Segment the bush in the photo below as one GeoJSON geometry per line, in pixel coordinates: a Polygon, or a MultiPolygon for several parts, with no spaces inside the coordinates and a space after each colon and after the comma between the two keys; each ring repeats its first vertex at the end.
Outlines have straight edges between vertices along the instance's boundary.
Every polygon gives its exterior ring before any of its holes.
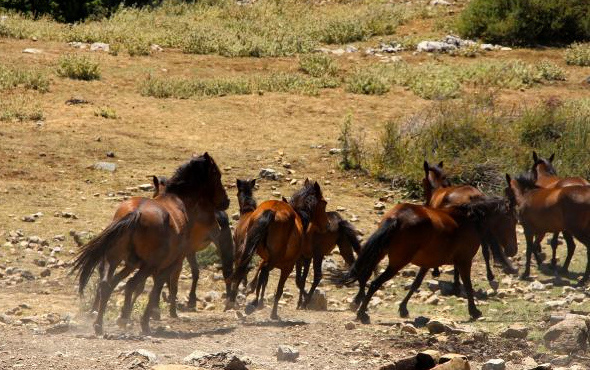
{"type": "Polygon", "coordinates": [[[26,89],[35,90],[42,92],[47,92],[49,89],[49,80],[43,72],[36,70],[31,70],[19,69],[0,65],[0,91],[21,86],[26,89]]]}
{"type": "Polygon", "coordinates": [[[590,8],[586,0],[471,0],[461,15],[458,26],[460,32],[464,37],[473,38],[480,38],[488,42],[520,45],[551,44],[568,43],[590,39],[590,8]]]}
{"type": "Polygon", "coordinates": [[[590,43],[574,43],[567,49],[565,53],[565,57],[566,63],[570,65],[585,66],[590,66],[590,43]]]}
{"type": "MultiPolygon", "coordinates": [[[[423,160],[444,160],[451,172],[449,177],[453,183],[467,183],[481,188],[485,191],[499,193],[505,185],[504,174],[520,172],[530,167],[530,153],[535,150],[547,153],[556,152],[560,176],[590,176],[590,99],[561,102],[557,99],[550,99],[531,108],[501,109],[483,100],[474,99],[466,102],[445,102],[435,105],[428,111],[403,119],[387,122],[375,150],[371,151],[362,146],[354,150],[364,154],[365,161],[357,162],[375,177],[390,180],[407,191],[407,195],[419,197],[423,174],[422,165],[423,160]]],[[[351,137],[352,128],[349,122],[343,131],[343,137],[351,137]]],[[[346,145],[350,148],[350,143],[340,139],[343,153],[346,145]]]]}
{"type": "Polygon", "coordinates": [[[114,119],[118,118],[118,116],[116,112],[113,108],[107,107],[100,107],[95,111],[94,115],[108,119],[114,119]]]}
{"type": "Polygon", "coordinates": [[[36,102],[34,102],[32,98],[20,95],[13,97],[7,97],[0,100],[0,121],[18,121],[22,122],[27,121],[37,121],[44,120],[44,116],[43,112],[36,102]]]}
{"type": "Polygon", "coordinates": [[[384,69],[379,66],[371,66],[373,67],[368,67],[356,69],[351,76],[349,76],[346,82],[346,91],[357,94],[378,95],[382,95],[386,93],[390,90],[390,82],[384,69]]]}
{"type": "Polygon", "coordinates": [[[566,74],[565,70],[553,63],[547,60],[542,60],[535,65],[536,70],[539,72],[541,78],[547,81],[566,81],[566,74]]]}
{"type": "Polygon", "coordinates": [[[101,78],[101,74],[99,66],[95,61],[84,55],[68,54],[59,58],[58,63],[57,74],[62,77],[67,77],[73,79],[84,80],[88,81],[93,80],[97,80],[101,78]]]}
{"type": "Polygon", "coordinates": [[[335,61],[330,57],[323,54],[309,54],[301,57],[299,61],[299,66],[300,70],[308,74],[313,77],[326,77],[324,76],[333,77],[338,74],[338,67],[335,61]]]}
{"type": "Polygon", "coordinates": [[[341,159],[340,166],[345,170],[357,169],[356,170],[362,169],[365,165],[365,155],[363,147],[363,141],[361,136],[353,132],[352,121],[352,115],[348,114],[346,117],[341,127],[341,133],[338,139],[341,147],[341,159]]]}

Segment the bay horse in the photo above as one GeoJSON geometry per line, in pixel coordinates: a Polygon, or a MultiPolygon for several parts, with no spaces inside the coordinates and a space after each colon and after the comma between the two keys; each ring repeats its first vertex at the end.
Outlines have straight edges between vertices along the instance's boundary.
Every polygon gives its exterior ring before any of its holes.
{"type": "Polygon", "coordinates": [[[306,308],[322,278],[322,266],[324,257],[330,254],[337,245],[341,255],[347,266],[351,266],[355,260],[355,254],[360,253],[360,243],[357,232],[353,225],[342,217],[338,212],[333,211],[326,213],[328,221],[327,227],[324,231],[315,225],[306,231],[306,243],[311,246],[311,255],[304,254],[298,262],[296,266],[297,274],[303,287],[303,291],[300,291],[297,308],[306,308]],[[305,291],[305,285],[312,259],[313,259],[314,274],[312,284],[309,291],[305,296],[301,293],[305,291]]]}
{"type": "Polygon", "coordinates": [[[104,313],[112,291],[117,284],[138,268],[138,271],[126,284],[124,310],[131,310],[131,294],[139,284],[143,284],[148,277],[152,276],[154,283],[146,308],[141,318],[141,326],[144,333],[150,333],[149,322],[152,311],[158,303],[162,288],[166,281],[170,283],[170,306],[171,314],[177,310],[175,305],[178,286],[178,279],[184,258],[193,251],[195,240],[205,240],[211,229],[215,224],[215,211],[228,209],[229,200],[221,181],[221,174],[214,160],[207,152],[180,166],[169,181],[163,194],[154,199],[139,197],[130,198],[120,204],[110,225],[97,236],[81,248],[74,262],[72,272],[78,272],[80,294],[82,294],[93,272],[99,264],[102,270],[99,286],[100,296],[98,314],[94,324],[96,334],[102,334],[104,313]],[[122,262],[126,265],[115,274],[116,269],[122,262]]]}
{"type": "MultiPolygon", "coordinates": [[[[441,208],[456,205],[467,204],[477,199],[485,197],[485,194],[475,187],[468,185],[451,185],[443,169],[443,162],[441,161],[438,165],[432,166],[425,160],[423,166],[426,175],[422,181],[425,197],[425,205],[435,208],[441,208]]],[[[509,231],[503,229],[515,229],[517,222],[514,212],[506,214],[496,214],[493,220],[490,220],[491,228],[490,234],[485,239],[487,243],[483,243],[481,248],[486,267],[486,277],[492,287],[497,287],[497,283],[491,267],[490,258],[490,250],[492,251],[495,260],[501,263],[508,273],[516,273],[517,269],[513,267],[510,261],[507,257],[512,257],[517,254],[518,246],[516,238],[504,238],[513,234],[509,231]]],[[[457,293],[460,287],[458,271],[455,268],[454,279],[454,288],[457,293]]],[[[436,272],[432,275],[439,276],[440,272],[436,272]]]]}
{"type": "MultiPolygon", "coordinates": [[[[531,171],[536,177],[536,183],[539,187],[546,188],[559,188],[571,186],[590,186],[590,182],[581,177],[567,177],[563,178],[558,176],[553,164],[555,152],[547,159],[539,157],[537,153],[533,150],[533,165],[531,171]]],[[[569,266],[575,250],[575,243],[571,235],[564,231],[563,236],[567,246],[567,255],[563,265],[560,270],[561,273],[568,273],[569,266]]],[[[554,233],[550,243],[552,251],[551,267],[556,270],[557,261],[556,254],[557,250],[559,233],[554,233]]],[[[540,254],[541,250],[541,242],[543,238],[542,236],[535,241],[535,251],[533,252],[539,266],[543,259],[540,254]]]]}
{"type": "Polygon", "coordinates": [[[529,172],[518,176],[514,179],[506,175],[508,186],[506,190],[509,196],[513,198],[517,205],[517,215],[523,227],[527,245],[525,269],[521,278],[528,278],[530,274],[531,257],[535,249],[534,237],[538,240],[546,233],[566,232],[577,239],[586,246],[588,259],[584,275],[578,284],[584,285],[590,277],[590,186],[574,186],[559,188],[539,188],[534,173],[529,172]]]}
{"type": "MultiPolygon", "coordinates": [[[[236,181],[237,195],[239,207],[239,212],[240,216],[234,230],[233,239],[235,248],[234,250],[237,255],[237,248],[242,245],[246,237],[248,222],[250,217],[257,207],[257,203],[253,195],[256,184],[256,179],[237,179],[236,181]]],[[[259,273],[261,266],[259,266],[253,279],[250,285],[250,292],[254,292],[257,281],[257,277],[259,273]]],[[[247,276],[250,269],[249,266],[242,281],[245,287],[247,284],[247,276]]]]}
{"type": "MultiPolygon", "coordinates": [[[[192,281],[187,304],[187,309],[192,310],[196,309],[197,296],[196,291],[200,274],[197,259],[197,253],[205,249],[212,243],[215,245],[221,260],[222,270],[226,285],[226,296],[229,295],[230,284],[229,279],[232,273],[233,269],[234,247],[228,214],[222,210],[217,210],[215,213],[215,219],[216,223],[205,240],[202,241],[196,240],[195,253],[189,253],[186,258],[191,270],[192,281]]],[[[153,176],[154,193],[153,199],[164,193],[167,185],[167,178],[163,176],[153,176]]],[[[198,237],[198,233],[194,235],[198,237]]]]}
{"type": "MultiPolygon", "coordinates": [[[[257,280],[255,298],[246,308],[247,314],[264,304],[264,294],[270,270],[277,268],[281,270],[273,307],[271,313],[271,319],[278,319],[278,302],[281,297],[286,280],[309,245],[304,243],[305,231],[312,225],[316,225],[321,230],[326,229],[328,221],[325,210],[326,204],[318,183],[306,180],[304,186],[292,196],[290,204],[279,200],[269,200],[262,203],[254,210],[247,220],[246,228],[246,237],[238,249],[236,264],[232,278],[232,289],[228,306],[235,304],[238,286],[243,279],[254,253],[258,254],[261,258],[260,272],[257,280]]],[[[301,280],[297,277],[297,287],[302,291],[301,280]]]]}
{"type": "MultiPolygon", "coordinates": [[[[384,215],[377,229],[369,238],[363,247],[358,258],[347,273],[341,279],[341,283],[348,284],[359,281],[359,290],[354,300],[355,305],[361,303],[357,313],[357,319],[364,323],[370,323],[370,318],[366,311],[371,297],[384,283],[393,277],[404,267],[410,263],[417,265],[420,269],[408,293],[400,305],[399,312],[402,317],[408,316],[407,304],[411,296],[420,286],[428,270],[443,265],[454,265],[459,272],[467,293],[468,309],[471,318],[476,319],[482,315],[475,305],[471,280],[472,260],[482,242],[487,237],[490,226],[487,221],[496,213],[506,214],[514,211],[510,205],[504,198],[494,197],[482,197],[469,203],[441,208],[434,208],[427,206],[400,202],[384,215]],[[375,267],[387,255],[390,262],[384,272],[371,282],[368,292],[365,295],[365,286],[375,267]]],[[[510,236],[516,238],[516,230],[505,230],[515,235],[510,236]]]]}

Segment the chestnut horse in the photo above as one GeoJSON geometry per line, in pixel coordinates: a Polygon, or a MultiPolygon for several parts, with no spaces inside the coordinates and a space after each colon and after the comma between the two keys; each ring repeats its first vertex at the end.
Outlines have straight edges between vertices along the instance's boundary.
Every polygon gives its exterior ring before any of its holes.
{"type": "Polygon", "coordinates": [[[171,314],[175,313],[175,305],[179,276],[184,258],[190,253],[194,252],[194,240],[204,241],[215,224],[215,211],[228,209],[229,200],[221,181],[221,174],[213,158],[206,153],[192,159],[178,168],[168,183],[165,192],[155,199],[134,197],[121,203],[116,212],[112,223],[95,238],[82,247],[74,262],[73,271],[77,271],[79,276],[79,291],[81,295],[95,268],[99,265],[103,269],[99,285],[100,299],[98,314],[94,324],[95,332],[100,335],[103,331],[103,316],[112,291],[117,284],[135,270],[140,269],[127,283],[126,287],[124,309],[130,310],[131,294],[138,284],[143,284],[149,276],[153,276],[154,284],[149,296],[148,303],[141,319],[141,325],[143,333],[150,333],[149,322],[152,311],[158,303],[162,288],[166,281],[170,283],[171,314]],[[116,269],[122,262],[126,265],[115,275],[116,269]]]}
{"type": "MultiPolygon", "coordinates": [[[[434,208],[439,208],[456,205],[466,204],[485,196],[479,189],[469,185],[463,185],[451,186],[443,170],[443,164],[442,160],[437,166],[432,166],[425,160],[424,165],[425,176],[422,182],[424,188],[425,198],[425,204],[434,208]]],[[[501,262],[505,269],[509,274],[518,272],[507,258],[516,255],[518,246],[516,238],[502,239],[513,234],[509,230],[503,229],[515,229],[517,222],[514,212],[507,214],[497,214],[490,222],[492,231],[497,230],[497,232],[493,232],[484,239],[488,242],[482,244],[482,253],[486,266],[487,279],[492,287],[496,288],[498,284],[495,281],[495,277],[491,268],[490,259],[490,249],[495,257],[494,258],[497,262],[501,262]]],[[[460,287],[458,270],[455,270],[454,279],[455,292],[458,292],[460,287]]],[[[440,274],[434,273],[436,276],[440,274]]]]}
{"type": "MultiPolygon", "coordinates": [[[[186,258],[191,270],[192,281],[187,304],[187,309],[192,310],[196,309],[197,296],[196,291],[200,274],[197,259],[197,252],[201,251],[206,248],[212,243],[216,246],[221,261],[223,277],[226,281],[226,297],[229,293],[230,285],[229,281],[233,268],[234,248],[228,214],[224,211],[215,211],[215,217],[216,223],[206,239],[199,244],[201,245],[195,245],[195,253],[190,253],[186,258]]],[[[154,193],[153,197],[155,198],[164,193],[167,185],[167,178],[163,176],[153,176],[154,193]]]]}
{"type": "MultiPolygon", "coordinates": [[[[571,186],[589,186],[590,182],[581,177],[569,177],[563,178],[559,177],[553,165],[553,161],[555,157],[554,153],[547,159],[540,157],[533,150],[533,162],[532,171],[536,178],[536,183],[539,187],[546,188],[559,188],[571,186]]],[[[567,255],[561,270],[562,273],[567,273],[575,250],[575,243],[571,235],[564,231],[563,235],[567,246],[567,255]]],[[[554,233],[550,243],[552,250],[551,266],[555,270],[557,263],[556,252],[557,250],[559,233],[554,233]]],[[[542,257],[540,257],[542,236],[535,241],[535,249],[534,254],[538,264],[542,263],[542,257]]]]}
{"type": "MultiPolygon", "coordinates": [[[[483,197],[466,204],[450,206],[440,209],[427,206],[405,203],[400,203],[384,215],[377,230],[368,239],[356,261],[341,281],[346,284],[359,281],[359,291],[353,303],[361,304],[357,312],[357,319],[364,323],[371,322],[367,312],[367,307],[372,296],[383,284],[397,274],[397,272],[410,263],[418,265],[420,269],[407,295],[401,303],[399,309],[400,315],[405,318],[408,314],[407,304],[411,296],[419,287],[428,270],[443,265],[454,265],[459,272],[467,294],[469,315],[474,319],[480,317],[481,313],[475,305],[471,280],[471,272],[472,260],[482,242],[487,237],[490,226],[487,221],[496,213],[507,214],[514,211],[504,198],[483,197]],[[389,262],[385,271],[372,281],[365,296],[365,286],[375,267],[387,255],[389,262]]],[[[506,238],[517,237],[513,229],[505,231],[514,234],[506,238]]]]}
{"type": "Polygon", "coordinates": [[[325,231],[320,230],[317,226],[313,225],[306,233],[306,243],[311,246],[311,255],[304,254],[301,260],[296,263],[297,274],[304,289],[300,293],[297,307],[305,309],[322,278],[322,266],[324,257],[330,254],[337,244],[342,257],[347,265],[350,267],[355,260],[355,254],[360,253],[360,243],[357,232],[353,225],[349,222],[343,219],[341,215],[337,212],[327,212],[328,225],[325,231]],[[314,275],[312,285],[308,293],[304,297],[303,293],[312,259],[313,258],[314,275]]]}
{"type": "MultiPolygon", "coordinates": [[[[243,280],[250,262],[255,252],[262,258],[261,265],[256,287],[256,298],[245,308],[248,313],[263,305],[264,299],[264,293],[268,280],[270,270],[277,267],[281,271],[270,319],[278,319],[278,302],[282,294],[285,282],[297,262],[308,247],[304,242],[305,231],[311,226],[316,225],[321,230],[325,229],[328,223],[325,211],[326,204],[319,185],[306,180],[304,187],[293,195],[290,203],[276,200],[265,201],[258,206],[248,218],[246,226],[246,238],[238,248],[236,267],[232,276],[232,289],[228,306],[235,303],[239,283],[243,280]]],[[[299,277],[296,282],[301,293],[302,287],[299,277]]]]}
{"type": "Polygon", "coordinates": [[[533,172],[520,175],[515,179],[506,174],[509,185],[507,191],[517,204],[518,216],[523,227],[527,245],[525,270],[521,278],[529,278],[531,258],[535,248],[534,237],[538,240],[546,233],[566,232],[577,239],[586,246],[588,259],[584,275],[580,281],[580,285],[585,284],[590,276],[590,186],[573,186],[561,188],[539,188],[533,172]]]}

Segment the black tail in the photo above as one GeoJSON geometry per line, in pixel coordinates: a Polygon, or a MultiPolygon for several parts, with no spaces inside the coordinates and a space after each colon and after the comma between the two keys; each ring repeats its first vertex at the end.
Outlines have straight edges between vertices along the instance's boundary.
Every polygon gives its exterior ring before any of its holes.
{"type": "Polygon", "coordinates": [[[356,254],[359,255],[361,247],[357,232],[353,225],[349,222],[345,220],[341,220],[339,223],[339,228],[340,232],[345,239],[349,242],[353,249],[356,254]]]}
{"type": "Polygon", "coordinates": [[[262,214],[253,227],[249,230],[248,230],[245,242],[245,247],[239,262],[232,276],[232,281],[239,283],[248,269],[249,264],[253,256],[257,246],[262,242],[266,240],[268,233],[268,229],[271,222],[274,221],[275,215],[275,211],[271,210],[265,210],[262,214]]]}
{"type": "Polygon", "coordinates": [[[358,280],[363,281],[367,281],[377,265],[384,256],[384,250],[388,245],[393,232],[398,228],[398,219],[392,218],[384,221],[380,228],[373,233],[367,241],[361,251],[357,259],[348,272],[340,279],[342,284],[349,284],[358,280]]]}
{"type": "Polygon", "coordinates": [[[137,223],[140,218],[141,213],[136,211],[128,214],[116,222],[112,222],[108,227],[97,236],[81,248],[78,255],[75,260],[72,272],[78,271],[79,281],[79,293],[81,296],[95,268],[101,261],[110,248],[121,237],[124,232],[137,223]]]}

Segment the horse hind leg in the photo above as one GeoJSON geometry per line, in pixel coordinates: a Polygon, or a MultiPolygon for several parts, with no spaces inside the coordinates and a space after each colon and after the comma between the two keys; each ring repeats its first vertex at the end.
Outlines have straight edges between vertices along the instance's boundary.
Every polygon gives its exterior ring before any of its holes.
{"type": "Polygon", "coordinates": [[[409,291],[402,301],[399,306],[399,313],[402,318],[408,317],[409,313],[407,309],[407,305],[411,297],[419,288],[428,270],[428,268],[421,267],[411,286],[409,291]]]}
{"type": "MultiPolygon", "coordinates": [[[[312,284],[309,291],[306,295],[303,305],[304,308],[307,308],[307,306],[311,300],[316,289],[320,282],[322,278],[322,274],[323,254],[320,252],[316,252],[316,256],[315,254],[313,260],[314,275],[312,284]]],[[[309,269],[309,264],[308,267],[309,269]]]]}
{"type": "Polygon", "coordinates": [[[371,283],[368,291],[362,302],[362,303],[357,312],[357,320],[361,321],[364,325],[370,323],[370,316],[366,313],[369,302],[373,295],[383,284],[394,276],[398,272],[400,268],[395,269],[390,266],[388,266],[383,273],[382,273],[375,279],[371,283]]]}
{"type": "Polygon", "coordinates": [[[179,279],[182,269],[182,262],[180,262],[174,271],[170,275],[168,283],[170,295],[169,300],[169,316],[172,318],[178,318],[177,309],[177,301],[178,285],[179,279]]]}
{"type": "Polygon", "coordinates": [[[152,310],[157,307],[162,290],[165,282],[169,280],[170,268],[168,268],[157,274],[154,278],[154,285],[150,293],[147,305],[143,314],[140,321],[143,334],[149,334],[150,332],[149,321],[152,314],[152,310]]]}
{"type": "Polygon", "coordinates": [[[127,282],[125,286],[125,296],[123,305],[120,316],[117,320],[117,323],[119,326],[124,328],[128,324],[131,314],[132,308],[138,296],[144,289],[145,281],[149,276],[149,272],[147,268],[141,267],[127,282]]]}
{"type": "Polygon", "coordinates": [[[114,288],[112,284],[111,285],[112,276],[115,270],[116,266],[115,264],[110,264],[106,259],[102,265],[103,270],[101,273],[102,279],[99,284],[99,289],[100,295],[98,311],[96,319],[94,323],[94,330],[97,335],[103,335],[103,324],[104,314],[106,310],[108,300],[114,288]]]}
{"type": "MultiPolygon", "coordinates": [[[[551,267],[555,270],[557,269],[557,248],[559,243],[558,239],[559,235],[559,232],[555,233],[554,233],[551,239],[550,244],[552,251],[551,267]]],[[[565,234],[564,237],[565,239],[565,234]]]]}
{"type": "Polygon", "coordinates": [[[560,268],[560,273],[565,274],[569,273],[568,272],[570,264],[575,251],[576,247],[574,240],[572,236],[569,232],[563,232],[563,236],[565,241],[566,241],[567,251],[567,255],[563,265],[561,269],[560,268]]]}
{"type": "Polygon", "coordinates": [[[100,283],[104,278],[104,262],[105,264],[104,258],[99,264],[98,270],[99,272],[99,283],[96,290],[95,294],[95,298],[92,305],[91,312],[93,313],[98,311],[100,303],[100,283]]]}
{"type": "Polygon", "coordinates": [[[271,313],[270,318],[274,320],[279,320],[278,312],[278,304],[281,297],[282,296],[285,283],[289,275],[293,268],[288,269],[282,269],[277,287],[277,290],[275,294],[273,307],[271,313]]]}

